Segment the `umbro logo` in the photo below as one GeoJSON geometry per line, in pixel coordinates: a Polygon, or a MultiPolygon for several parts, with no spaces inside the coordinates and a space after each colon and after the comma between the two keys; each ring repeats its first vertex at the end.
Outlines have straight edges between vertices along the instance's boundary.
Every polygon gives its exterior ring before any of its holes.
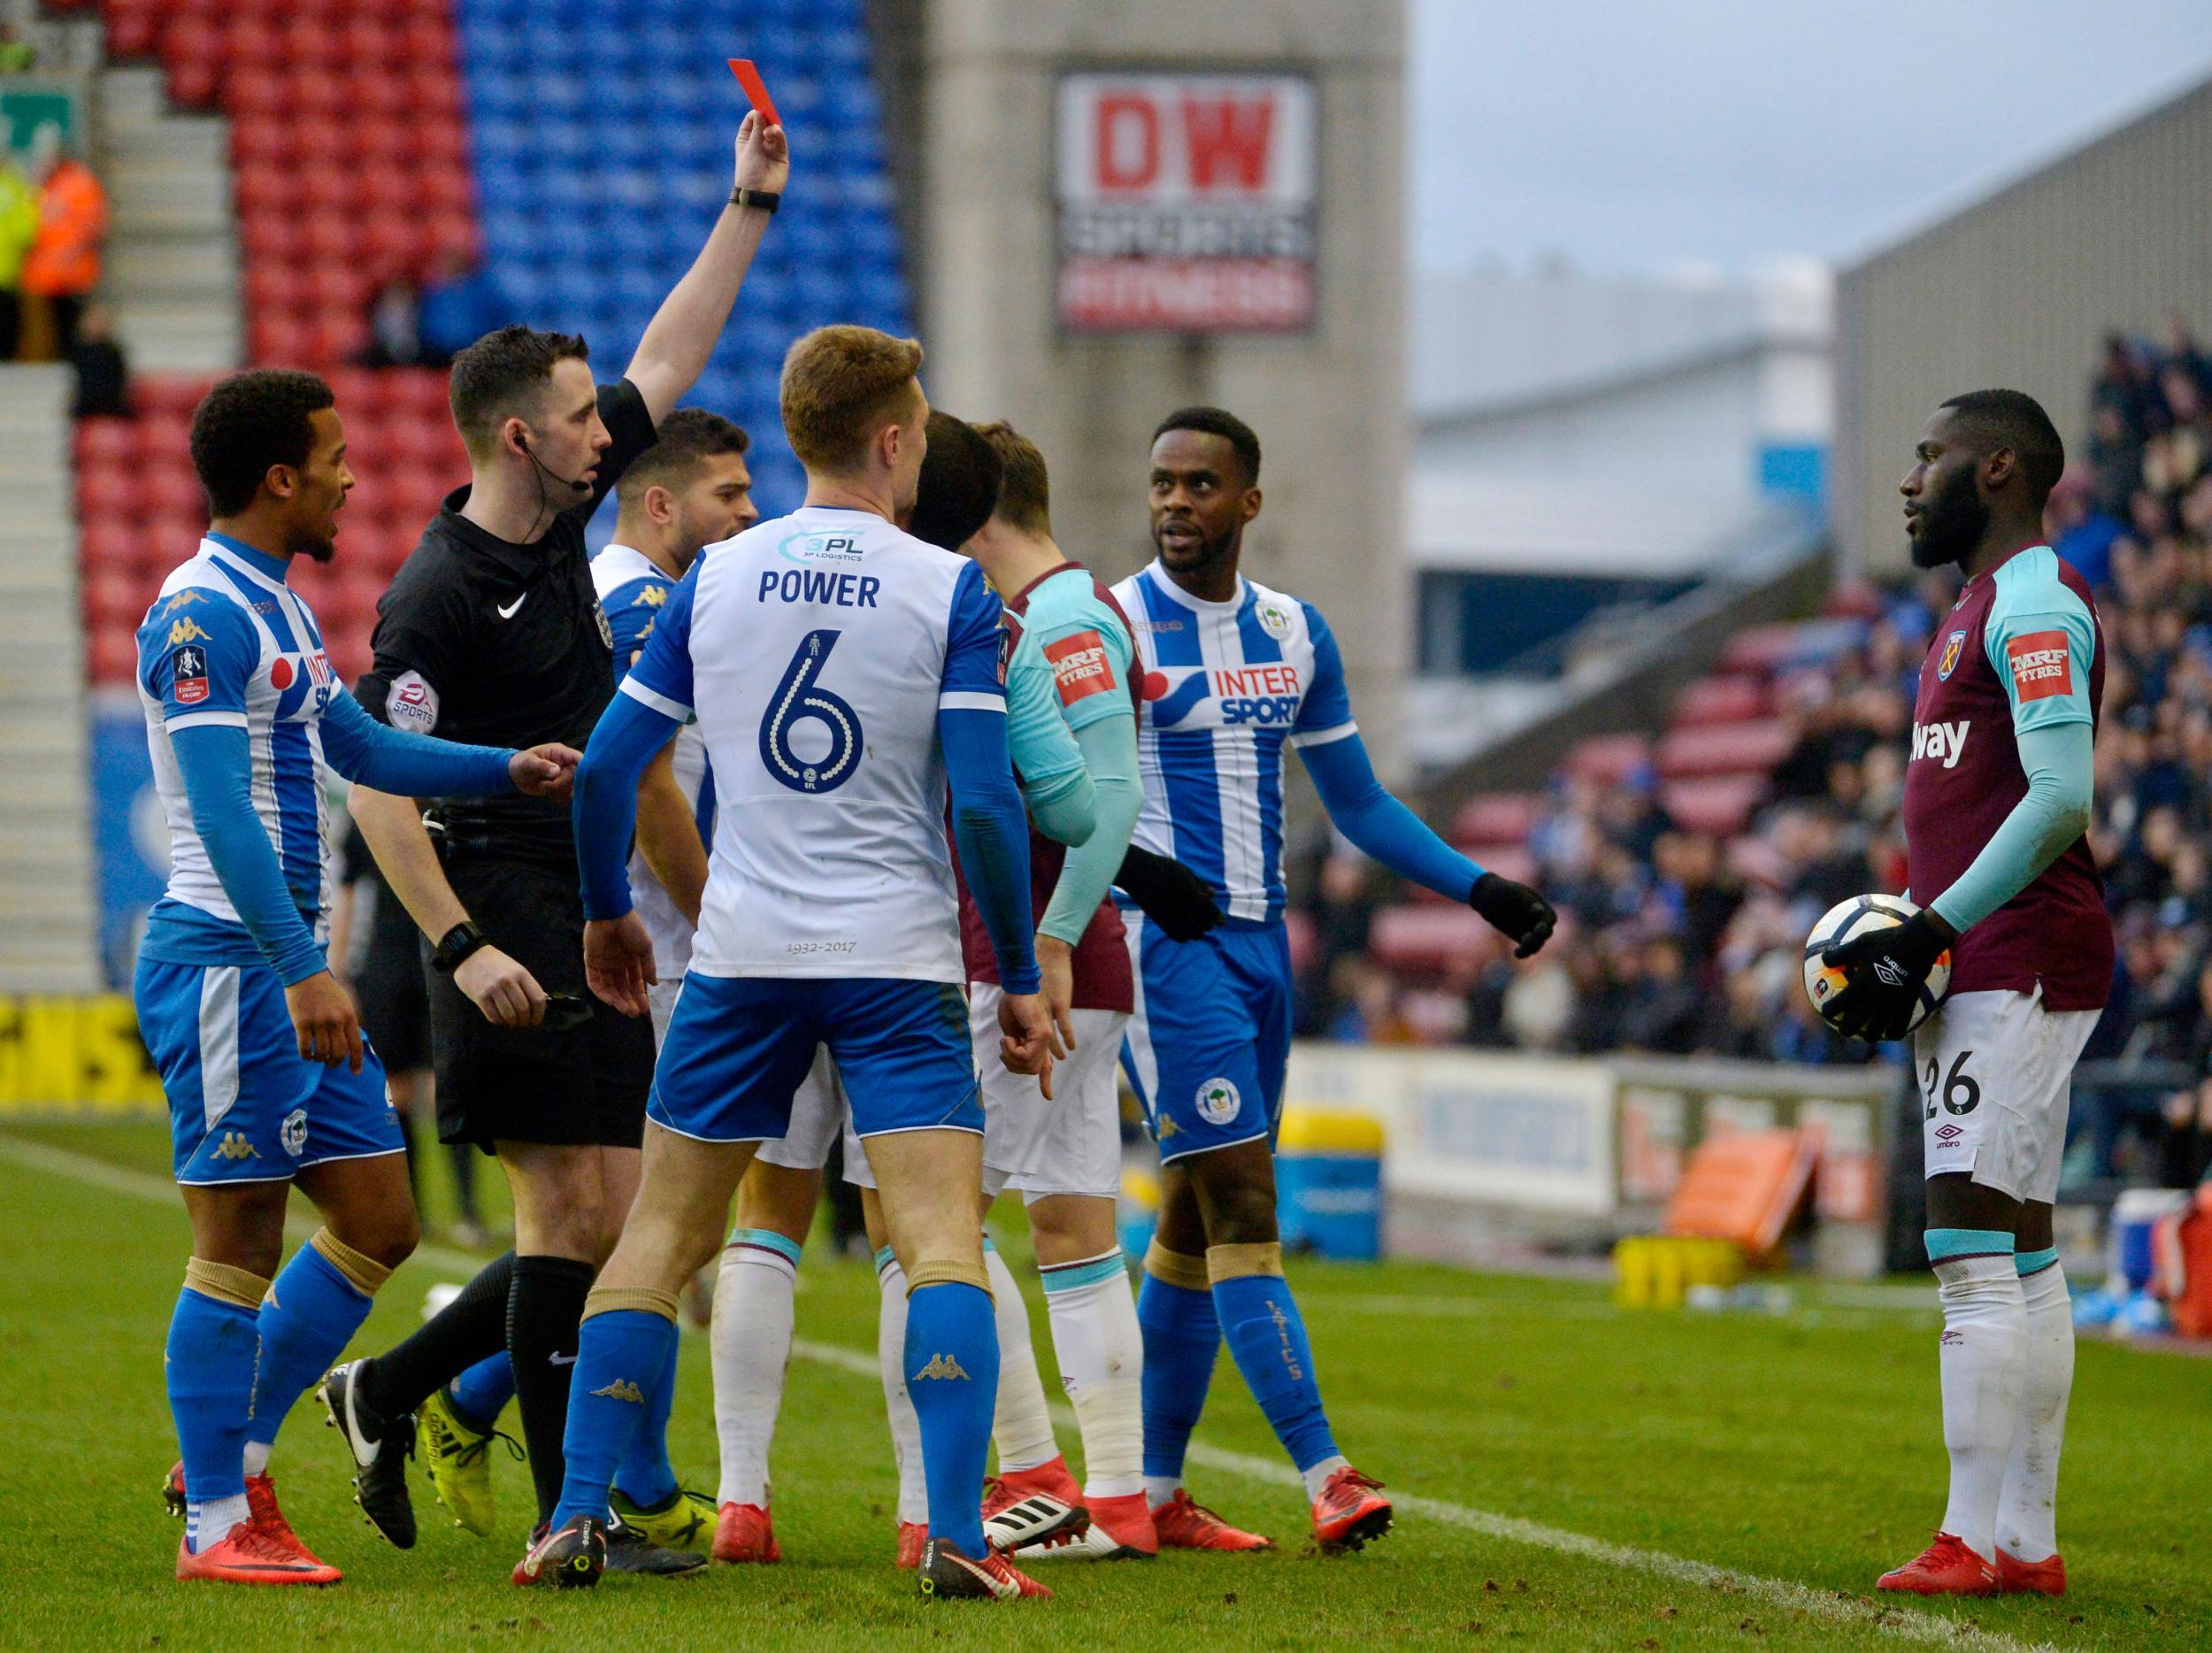
{"type": "Polygon", "coordinates": [[[969,1380],[969,1375],[954,1358],[941,1353],[933,1356],[923,1368],[913,1375],[912,1381],[933,1379],[969,1380]]]}
{"type": "Polygon", "coordinates": [[[1892,959],[1879,958],[1873,961],[1871,966],[1873,973],[1885,986],[1895,988],[1904,985],[1906,980],[1905,973],[1892,959]]]}
{"type": "Polygon", "coordinates": [[[618,1379],[603,1388],[592,1391],[593,1395],[607,1397],[640,1405],[644,1404],[644,1397],[639,1387],[632,1380],[618,1379]]]}
{"type": "Polygon", "coordinates": [[[1962,1137],[1965,1134],[1960,1127],[1954,1124],[1947,1123],[1933,1134],[1939,1141],[1947,1146],[1962,1137]]]}

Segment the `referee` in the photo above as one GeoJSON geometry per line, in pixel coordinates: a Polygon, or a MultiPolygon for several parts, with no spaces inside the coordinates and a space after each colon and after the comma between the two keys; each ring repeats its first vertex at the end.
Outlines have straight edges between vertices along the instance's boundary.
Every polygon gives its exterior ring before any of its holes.
{"type": "MultiPolygon", "coordinates": [[[[412,1545],[416,1529],[403,1473],[419,1404],[467,1368],[504,1349],[510,1357],[541,1520],[560,1494],[569,1384],[584,1299],[634,1193],[654,1048],[651,1028],[590,996],[582,977],[582,923],[571,818],[564,806],[496,807],[394,797],[356,788],[351,809],[388,879],[434,949],[428,979],[441,1138],[496,1154],[514,1196],[515,1249],[482,1271],[448,1308],[387,1354],[333,1369],[324,1393],[360,1469],[355,1483],[365,1514],[396,1546],[412,1545]]],[[[697,259],[660,306],[621,380],[595,388],[582,338],[511,326],[477,341],[453,361],[449,403],[472,463],[469,485],[449,495],[381,601],[365,704],[390,724],[471,742],[500,729],[582,744],[614,692],[610,626],[597,602],[586,552],[585,523],[703,369],[726,323],[789,170],[785,132],[749,113],[736,136],[735,189],[697,259]]]]}

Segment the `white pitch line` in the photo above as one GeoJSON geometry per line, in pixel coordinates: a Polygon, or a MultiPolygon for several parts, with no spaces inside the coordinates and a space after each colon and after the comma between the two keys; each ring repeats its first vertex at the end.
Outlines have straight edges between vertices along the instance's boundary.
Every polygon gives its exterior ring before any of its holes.
{"type": "MultiPolygon", "coordinates": [[[[1393,1491],[1396,1510],[1501,1540],[1694,1586],[1735,1593],[1769,1607],[1839,1625],[1870,1629],[1912,1641],[1987,1653],[2059,1653],[2051,1643],[2027,1643],[1941,1618],[1649,1549],[1614,1543],[1563,1528],[1425,1495],[1393,1491]]],[[[168,1203],[175,1185],[160,1178],[0,1132],[0,1158],[140,1199],[168,1203]]],[[[1193,1442],[1188,1457],[1200,1464],[1261,1482],[1303,1490],[1302,1478],[1289,1464],[1193,1442]]],[[[878,1381],[880,1371],[874,1352],[795,1338],[791,1352],[803,1359],[878,1381]]],[[[472,1274],[486,1260],[434,1242],[419,1245],[415,1257],[435,1268],[472,1274]]],[[[303,1215],[288,1220],[288,1230],[311,1233],[315,1221],[303,1215]]],[[[1071,1409],[1055,1402],[1052,1409],[1062,1424],[1074,1422],[1071,1409]]]]}

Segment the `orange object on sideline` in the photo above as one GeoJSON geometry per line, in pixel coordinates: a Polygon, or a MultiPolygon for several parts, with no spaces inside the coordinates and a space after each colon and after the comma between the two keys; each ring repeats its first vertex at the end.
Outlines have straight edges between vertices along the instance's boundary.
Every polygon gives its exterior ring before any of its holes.
{"type": "Polygon", "coordinates": [[[1732,1241],[1752,1257],[1768,1254],[1777,1247],[1790,1218],[1806,1196],[1817,1152],[1817,1134],[1803,1129],[1737,1132],[1701,1143],[1694,1150],[1664,1213],[1665,1233],[1732,1241]]]}
{"type": "Polygon", "coordinates": [[[64,158],[40,188],[38,230],[22,266],[21,283],[24,292],[48,297],[81,296],[97,286],[101,271],[101,248],[107,231],[108,204],[105,192],[91,171],[75,159],[64,158]]]}
{"type": "Polygon", "coordinates": [[[2175,1219],[2170,1265],[2164,1286],[2175,1330],[2185,1337],[2212,1337],[2212,1184],[2197,1188],[2191,1208],[2175,1219]]]}

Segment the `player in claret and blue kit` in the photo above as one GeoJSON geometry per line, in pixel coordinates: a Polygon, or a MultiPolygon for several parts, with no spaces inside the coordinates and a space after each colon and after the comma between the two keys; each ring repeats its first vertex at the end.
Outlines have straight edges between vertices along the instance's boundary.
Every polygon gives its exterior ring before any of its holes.
{"type": "Polygon", "coordinates": [[[172,1108],[175,1171],[193,1226],[193,1249],[165,1345],[166,1383],[183,1455],[167,1491],[187,1520],[177,1577],[256,1584],[329,1584],[341,1575],[306,1549],[280,1512],[266,1467],[278,1427],[303,1391],[320,1377],[367,1315],[373,1296],[419,1237],[400,1130],[386,1096],[384,1073],[325,956],[331,863],[325,803],[329,773],[407,795],[566,794],[576,753],[556,744],[521,752],[434,741],[375,724],[334,677],[316,620],[286,581],[294,557],[332,558],[336,514],[353,483],[330,388],[312,374],[268,371],[241,373],[214,387],[195,414],[189,447],[213,519],[196,554],[170,573],[138,634],[138,682],[173,869],[139,950],[134,992],[140,1028],[172,1108]],[[296,1185],[318,1206],[326,1224],[278,1272],[289,1188],[296,1185]]]}
{"type": "Polygon", "coordinates": [[[1270,1541],[1231,1527],[1188,1497],[1180,1477],[1222,1340],[1305,1480],[1316,1541],[1325,1549],[1356,1548],[1388,1529],[1390,1503],[1336,1450],[1299,1310],[1282,1277],[1272,1158],[1291,1033],[1291,980],[1282,867],[1284,747],[1296,746],[1336,827],[1358,847],[1399,874],[1472,907],[1531,956],[1551,935],[1555,914],[1538,893],[1479,867],[1446,845],[1377,781],[1354,720],[1335,639],[1313,605],[1242,578],[1238,570],[1244,528],[1261,511],[1259,441],[1241,419],[1203,406],[1174,412],[1156,431],[1148,496],[1156,561],[1112,590],[1134,628],[1146,679],[1139,745],[1144,798],[1134,842],[1209,879],[1226,920],[1209,935],[1177,942],[1133,910],[1124,913],[1137,989],[1124,1057],[1164,1162],[1161,1219],[1142,1281],[1144,1474],[1161,1546],[1251,1550],[1270,1541]]]}
{"type": "Polygon", "coordinates": [[[2071,1305],[2052,1234],[2073,1067],[2106,1003],[2116,962],[2113,934],[2089,842],[2094,740],[2106,662],[2089,585],[2043,541],[2044,504],[2064,467],[2062,440],[2040,405],[2017,391],[1988,389],[1952,398],[1929,419],[1901,488],[1914,563],[1924,569],[1958,564],[1967,579],[1956,605],[1939,622],[1921,670],[1903,806],[1911,894],[1924,905],[1907,923],[1863,934],[1824,957],[1848,977],[1828,1012],[1842,1031],[1880,1041],[1901,1038],[1932,963],[1947,949],[1954,958],[1948,998],[1914,1034],[1913,1057],[1923,1098],[1929,1254],[1945,1319],[1939,1347],[1943,1431],[1951,1466],[1948,1503],[1933,1544],[1878,1588],[1929,1594],[2062,1593],[2066,1577],[2055,1537],[2055,1490],[2073,1368],[2071,1305]]]}

